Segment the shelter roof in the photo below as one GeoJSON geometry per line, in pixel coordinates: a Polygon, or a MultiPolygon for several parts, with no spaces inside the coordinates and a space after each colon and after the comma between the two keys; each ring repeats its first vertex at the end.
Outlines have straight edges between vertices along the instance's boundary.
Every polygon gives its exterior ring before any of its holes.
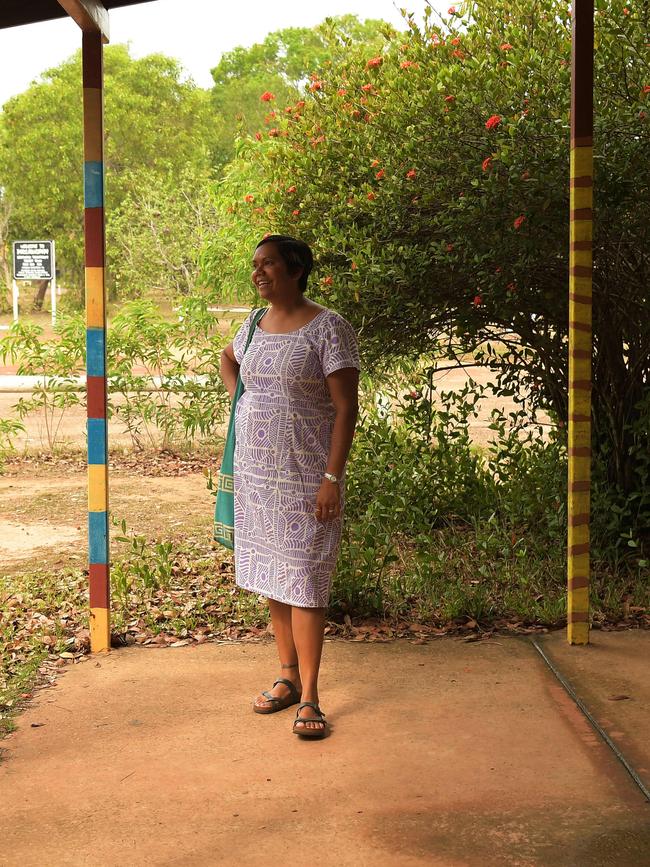
{"type": "MultiPolygon", "coordinates": [[[[59,4],[58,0],[2,0],[0,7],[0,29],[66,17],[69,13],[59,4]]],[[[109,11],[116,8],[134,5],[146,2],[151,2],[151,0],[103,0],[103,7],[109,11]]]]}

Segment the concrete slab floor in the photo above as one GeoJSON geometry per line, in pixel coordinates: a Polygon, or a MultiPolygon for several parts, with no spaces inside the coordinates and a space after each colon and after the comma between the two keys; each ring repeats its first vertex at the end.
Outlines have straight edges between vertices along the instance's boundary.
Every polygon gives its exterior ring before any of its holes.
{"type": "Polygon", "coordinates": [[[639,630],[609,632],[591,629],[589,645],[573,646],[566,643],[564,631],[549,634],[538,639],[543,650],[574,688],[577,694],[634,768],[646,787],[650,790],[650,631],[639,630]]]}
{"type": "Polygon", "coordinates": [[[426,645],[329,641],[324,645],[320,702],[333,728],[326,740],[306,741],[290,733],[294,708],[272,715],[254,715],[250,705],[255,692],[270,686],[278,671],[274,644],[211,644],[173,649],[124,648],[71,667],[54,688],[42,690],[18,721],[18,730],[2,742],[6,758],[0,765],[0,865],[40,865],[124,865],[257,865],[285,862],[296,865],[375,867],[510,865],[550,867],[625,867],[650,863],[650,807],[526,639],[503,637],[473,644],[447,637],[426,645]]]}

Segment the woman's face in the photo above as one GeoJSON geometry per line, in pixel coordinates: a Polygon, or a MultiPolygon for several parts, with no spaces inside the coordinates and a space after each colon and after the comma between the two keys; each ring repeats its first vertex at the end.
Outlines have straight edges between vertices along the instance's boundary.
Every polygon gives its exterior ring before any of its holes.
{"type": "Polygon", "coordinates": [[[294,292],[299,291],[298,284],[300,273],[290,274],[286,264],[280,255],[276,243],[266,243],[261,245],[256,249],[253,260],[252,280],[262,298],[272,300],[294,292]]]}

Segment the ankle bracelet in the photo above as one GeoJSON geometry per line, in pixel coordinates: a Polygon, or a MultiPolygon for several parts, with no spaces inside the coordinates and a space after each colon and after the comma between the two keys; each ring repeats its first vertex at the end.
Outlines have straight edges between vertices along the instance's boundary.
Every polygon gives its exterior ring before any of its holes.
{"type": "Polygon", "coordinates": [[[281,663],[281,668],[286,669],[296,667],[298,667],[298,663],[292,664],[287,664],[281,663]]]}

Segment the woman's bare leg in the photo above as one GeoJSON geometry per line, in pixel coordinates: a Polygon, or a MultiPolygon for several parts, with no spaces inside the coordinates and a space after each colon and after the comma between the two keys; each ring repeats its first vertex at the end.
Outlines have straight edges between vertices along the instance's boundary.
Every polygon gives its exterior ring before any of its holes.
{"type": "MultiPolygon", "coordinates": [[[[269,608],[274,629],[275,639],[280,661],[280,672],[278,676],[289,680],[294,683],[299,693],[301,689],[300,674],[298,664],[298,656],[292,632],[292,606],[272,599],[268,599],[269,608]]],[[[285,684],[278,684],[268,691],[273,695],[283,699],[291,692],[285,684]]],[[[272,707],[272,703],[261,694],[255,699],[255,704],[260,707],[272,707]]]]}
{"type": "MultiPolygon", "coordinates": [[[[293,641],[297,650],[300,669],[300,677],[302,684],[302,701],[310,701],[318,703],[318,679],[323,643],[326,608],[306,608],[293,606],[291,609],[293,641]]],[[[302,724],[298,724],[297,728],[307,727],[311,729],[323,729],[323,723],[317,722],[309,722],[302,724]]],[[[300,710],[299,715],[303,717],[314,717],[315,713],[311,707],[305,707],[300,710]]]]}

